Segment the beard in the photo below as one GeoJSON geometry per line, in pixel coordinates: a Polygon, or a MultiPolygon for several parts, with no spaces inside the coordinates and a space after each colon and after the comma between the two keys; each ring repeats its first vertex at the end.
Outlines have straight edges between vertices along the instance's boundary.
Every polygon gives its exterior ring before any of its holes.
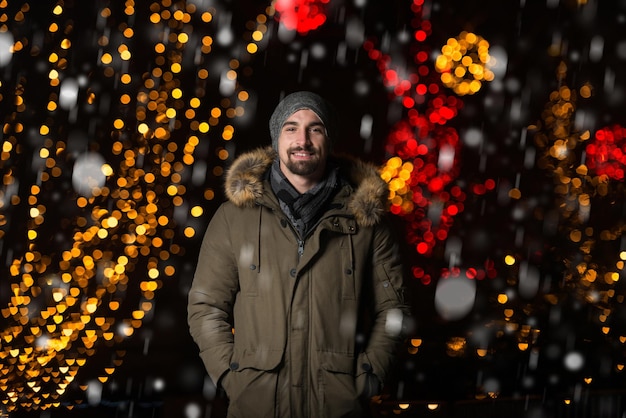
{"type": "Polygon", "coordinates": [[[318,153],[314,151],[316,150],[299,148],[293,150],[289,150],[287,161],[285,163],[286,168],[292,173],[301,176],[308,176],[313,174],[320,168],[321,162],[318,153]],[[313,159],[304,161],[298,160],[294,160],[290,157],[293,151],[306,151],[312,153],[313,159]]]}

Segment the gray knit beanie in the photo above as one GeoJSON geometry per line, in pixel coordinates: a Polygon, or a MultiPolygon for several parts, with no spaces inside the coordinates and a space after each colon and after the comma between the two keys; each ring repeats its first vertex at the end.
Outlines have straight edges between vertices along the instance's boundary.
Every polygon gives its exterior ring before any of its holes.
{"type": "Polygon", "coordinates": [[[278,148],[278,139],[284,123],[292,114],[299,110],[308,109],[316,113],[323,123],[325,127],[331,146],[336,139],[337,135],[336,128],[337,130],[336,117],[334,110],[330,104],[320,96],[314,93],[306,91],[302,91],[288,94],[278,105],[270,118],[269,124],[270,134],[272,141],[272,146],[276,151],[278,148]]]}

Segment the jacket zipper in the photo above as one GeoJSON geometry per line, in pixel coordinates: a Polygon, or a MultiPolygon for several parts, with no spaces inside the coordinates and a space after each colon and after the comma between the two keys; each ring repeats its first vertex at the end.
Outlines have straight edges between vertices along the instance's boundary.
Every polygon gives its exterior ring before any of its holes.
{"type": "Polygon", "coordinates": [[[302,256],[304,252],[304,240],[300,239],[298,239],[298,253],[299,257],[303,257],[302,256]]]}

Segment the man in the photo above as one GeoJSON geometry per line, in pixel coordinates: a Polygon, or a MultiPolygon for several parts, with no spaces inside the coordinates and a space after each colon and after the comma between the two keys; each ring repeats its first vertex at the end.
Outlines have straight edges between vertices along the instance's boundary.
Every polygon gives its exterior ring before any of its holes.
{"type": "Polygon", "coordinates": [[[378,393],[390,370],[401,335],[403,317],[408,314],[403,288],[403,272],[397,243],[385,218],[388,189],[374,166],[352,158],[331,156],[331,143],[337,139],[335,115],[327,102],[312,92],[295,92],[281,101],[270,118],[271,147],[258,149],[239,156],[226,174],[225,191],[228,201],[217,210],[205,234],[193,283],[189,293],[188,318],[190,329],[210,378],[225,391],[229,399],[228,417],[367,417],[367,403],[370,397],[378,393]]]}

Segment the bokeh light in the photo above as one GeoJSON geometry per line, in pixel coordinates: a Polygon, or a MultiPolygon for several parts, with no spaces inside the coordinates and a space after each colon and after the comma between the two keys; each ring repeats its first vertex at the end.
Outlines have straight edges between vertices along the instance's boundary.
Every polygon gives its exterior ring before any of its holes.
{"type": "MultiPolygon", "coordinates": [[[[223,2],[203,0],[41,2],[0,0],[0,113],[3,117],[0,201],[0,249],[3,259],[0,281],[0,416],[85,416],[98,409],[109,416],[204,416],[220,414],[220,392],[207,377],[184,325],[186,295],[202,233],[222,197],[221,184],[230,163],[241,151],[267,143],[266,120],[281,95],[301,87],[319,91],[337,103],[345,133],[335,146],[375,162],[390,189],[388,207],[405,243],[415,316],[393,374],[396,379],[372,405],[382,415],[452,415],[455,409],[483,417],[485,408],[504,417],[516,412],[531,417],[568,416],[587,410],[617,416],[622,413],[626,334],[624,323],[624,119],[624,5],[619,2],[503,2],[403,0],[398,2],[330,1],[223,2]]],[[[398,315],[390,314],[384,324],[389,333],[400,331],[398,315]]]]}

